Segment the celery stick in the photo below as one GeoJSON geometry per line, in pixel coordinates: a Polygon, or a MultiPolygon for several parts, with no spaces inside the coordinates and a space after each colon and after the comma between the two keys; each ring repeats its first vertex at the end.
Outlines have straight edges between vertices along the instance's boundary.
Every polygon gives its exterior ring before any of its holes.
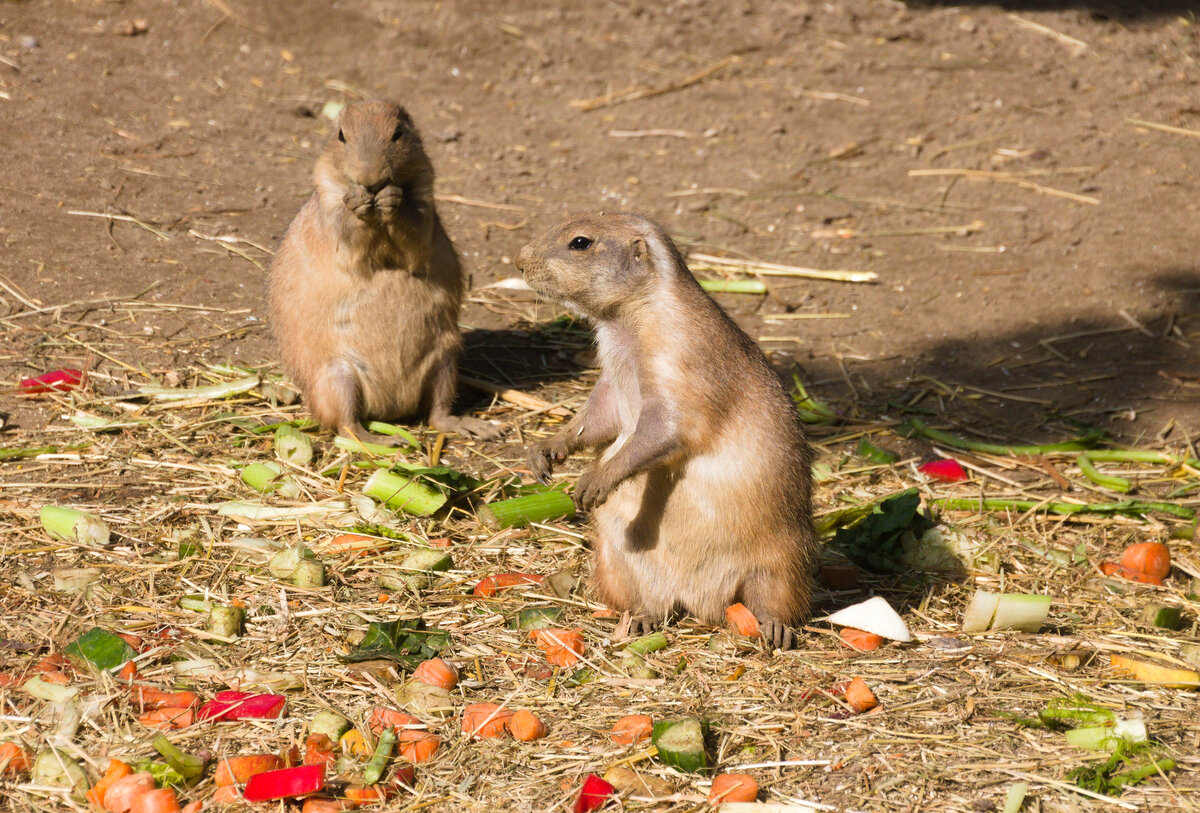
{"type": "Polygon", "coordinates": [[[190,400],[210,400],[223,398],[245,393],[256,388],[261,380],[258,375],[228,382],[193,388],[185,389],[156,386],[145,386],[138,388],[137,393],[155,400],[167,401],[190,400]]]}
{"type": "Polygon", "coordinates": [[[102,547],[108,543],[110,534],[107,524],[96,516],[68,507],[47,505],[42,507],[40,514],[41,524],[50,535],[63,541],[74,542],[93,547],[102,547]]]}
{"type": "Polygon", "coordinates": [[[665,635],[661,631],[656,633],[632,640],[625,647],[625,651],[638,655],[643,655],[663,649],[668,645],[668,641],[665,635]]]}
{"type": "Polygon", "coordinates": [[[414,449],[420,449],[420,444],[413,434],[401,427],[396,425],[379,421],[371,421],[366,424],[366,429],[371,432],[402,438],[408,445],[414,449]]]}
{"type": "Polygon", "coordinates": [[[492,502],[478,508],[478,517],[487,526],[497,528],[521,527],[536,522],[543,522],[554,519],[574,517],[575,507],[572,498],[561,490],[550,490],[544,492],[510,499],[492,502]]]}
{"type": "Polygon", "coordinates": [[[1067,442],[1038,445],[1006,445],[985,443],[957,437],[945,432],[931,428],[918,418],[912,418],[907,422],[913,434],[918,434],[936,442],[955,448],[1000,456],[1038,455],[1059,452],[1083,451],[1100,440],[1100,432],[1093,432],[1067,442]]]}
{"type": "Polygon", "coordinates": [[[943,498],[930,501],[930,505],[949,510],[975,511],[990,510],[1035,511],[1045,513],[1067,515],[1079,513],[1098,514],[1126,514],[1139,515],[1149,513],[1163,513],[1186,519],[1195,518],[1195,510],[1189,507],[1162,502],[1147,502],[1136,500],[1129,500],[1113,503],[1099,503],[1083,504],[1029,500],[1007,499],[943,498]]]}
{"type": "Polygon", "coordinates": [[[1076,462],[1082,474],[1088,479],[1101,487],[1120,492],[1125,493],[1132,489],[1132,485],[1129,480],[1116,476],[1103,474],[1096,469],[1090,453],[1078,455],[1076,462]]]}
{"type": "Polygon", "coordinates": [[[1021,808],[1028,793],[1029,786],[1027,782],[1018,782],[1009,787],[1006,797],[1003,813],[1018,813],[1021,808]]]}
{"type": "Polygon", "coordinates": [[[230,638],[241,637],[244,625],[245,611],[241,607],[213,604],[208,611],[208,631],[223,638],[230,638]]]}
{"type": "Polygon", "coordinates": [[[766,284],[759,280],[712,280],[704,279],[698,281],[704,290],[711,293],[726,293],[759,295],[767,293],[766,284]]]}
{"type": "Polygon", "coordinates": [[[373,473],[364,486],[363,490],[365,494],[378,500],[392,509],[417,516],[427,516],[434,513],[444,505],[447,500],[446,496],[438,491],[422,483],[384,469],[380,469],[373,473]]]}
{"type": "Polygon", "coordinates": [[[300,491],[299,487],[291,478],[284,475],[282,468],[277,462],[257,462],[245,466],[240,473],[241,480],[250,488],[260,493],[266,494],[277,493],[283,498],[292,499],[299,496],[300,491]]]}
{"type": "Polygon", "coordinates": [[[278,426],[274,435],[274,449],[277,457],[296,466],[307,467],[313,459],[313,447],[311,439],[299,429],[289,424],[278,426]]]}

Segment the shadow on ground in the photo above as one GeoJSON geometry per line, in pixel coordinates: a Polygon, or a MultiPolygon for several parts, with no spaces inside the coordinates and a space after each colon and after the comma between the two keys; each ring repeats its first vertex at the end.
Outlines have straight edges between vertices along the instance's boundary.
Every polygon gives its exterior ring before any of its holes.
{"type": "Polygon", "coordinates": [[[954,7],[996,7],[1015,12],[1057,12],[1074,9],[1089,13],[1094,19],[1105,20],[1109,19],[1125,22],[1151,22],[1160,18],[1171,18],[1181,16],[1193,18],[1200,12],[1200,3],[1183,0],[1162,0],[1158,2],[1105,2],[1101,0],[994,0],[954,0],[917,0],[911,6],[918,9],[941,6],[954,7]]]}

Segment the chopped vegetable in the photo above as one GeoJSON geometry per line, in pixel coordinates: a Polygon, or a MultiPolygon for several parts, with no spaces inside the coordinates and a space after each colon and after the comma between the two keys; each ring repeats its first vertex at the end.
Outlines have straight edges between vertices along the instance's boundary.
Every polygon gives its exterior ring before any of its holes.
{"type": "Polygon", "coordinates": [[[661,632],[657,632],[633,640],[626,643],[624,647],[625,651],[636,655],[643,655],[663,649],[667,647],[668,641],[665,634],[661,632]]]}
{"type": "Polygon", "coordinates": [[[653,726],[652,718],[647,715],[628,715],[621,718],[613,725],[610,736],[613,742],[626,745],[632,745],[651,737],[653,726]]]}
{"type": "Polygon", "coordinates": [[[393,510],[400,511],[416,516],[429,516],[439,509],[447,502],[447,497],[440,492],[414,479],[396,474],[386,469],[379,469],[371,475],[363,489],[364,493],[380,501],[393,510]]]}
{"type": "Polygon", "coordinates": [[[401,730],[398,734],[400,742],[400,757],[412,763],[422,763],[432,758],[440,748],[441,741],[439,737],[425,730],[409,730],[401,730]]]}
{"type": "Polygon", "coordinates": [[[929,427],[917,418],[911,418],[907,423],[908,434],[918,434],[944,445],[955,448],[1000,456],[1024,456],[1049,454],[1057,452],[1083,451],[1096,444],[1102,437],[1102,432],[1093,431],[1073,440],[1061,443],[1040,445],[1016,446],[991,444],[963,439],[929,427]]]}
{"type": "Polygon", "coordinates": [[[256,774],[250,778],[243,792],[243,798],[248,802],[264,801],[302,796],[319,791],[324,787],[325,780],[324,773],[326,768],[322,765],[314,765],[288,768],[256,774]]]}
{"type": "Polygon", "coordinates": [[[110,532],[107,524],[100,518],[88,513],[68,507],[47,505],[42,507],[39,515],[43,529],[54,538],[91,547],[104,547],[109,543],[110,532]]]}
{"type": "Polygon", "coordinates": [[[726,773],[714,777],[708,798],[709,804],[716,805],[726,802],[754,802],[757,797],[759,788],[755,779],[747,774],[735,773],[726,773]]]}
{"type": "Polygon", "coordinates": [[[1123,567],[1143,573],[1160,583],[1168,576],[1171,566],[1170,552],[1166,545],[1158,542],[1144,542],[1128,546],[1121,555],[1120,563],[1123,567]]]}
{"type": "Polygon", "coordinates": [[[410,554],[398,564],[399,574],[381,573],[377,580],[378,584],[388,590],[422,590],[432,585],[437,579],[439,574],[449,570],[453,565],[453,559],[449,554],[432,549],[421,549],[410,554]]]}
{"type": "Polygon", "coordinates": [[[87,801],[96,807],[101,809],[105,808],[104,799],[108,788],[118,780],[132,774],[132,768],[125,762],[115,759],[110,759],[103,777],[93,785],[86,795],[87,801]]]}
{"type": "Polygon", "coordinates": [[[1182,608],[1157,604],[1149,604],[1144,607],[1141,614],[1141,619],[1146,623],[1156,627],[1172,630],[1178,630],[1183,625],[1182,608]]]}
{"type": "Polygon", "coordinates": [[[310,797],[305,799],[300,813],[338,813],[354,809],[358,804],[352,801],[326,797],[310,797]]]}
{"type": "Polygon", "coordinates": [[[508,731],[516,740],[526,742],[537,740],[545,736],[547,732],[547,728],[538,717],[528,710],[518,710],[509,717],[505,724],[508,731]]]}
{"type": "Polygon", "coordinates": [[[1010,511],[1047,513],[1064,515],[1081,514],[1124,515],[1139,516],[1150,513],[1161,513],[1192,520],[1197,514],[1194,508],[1167,502],[1148,502],[1136,500],[1129,500],[1113,503],[1091,503],[1087,504],[999,498],[986,499],[970,498],[942,498],[932,501],[931,505],[949,510],[968,511],[1010,511]]]}
{"type": "Polygon", "coordinates": [[[857,712],[862,713],[878,706],[878,700],[862,678],[856,677],[847,684],[844,691],[845,701],[857,712]]]}
{"type": "Polygon", "coordinates": [[[355,662],[384,658],[393,660],[413,669],[422,661],[434,657],[450,643],[450,634],[436,630],[427,630],[423,618],[410,619],[399,619],[389,622],[371,622],[368,626],[366,633],[355,650],[340,658],[344,661],[355,662]]]}
{"type": "Polygon", "coordinates": [[[64,652],[77,666],[89,665],[99,670],[106,671],[118,669],[135,656],[136,652],[123,638],[99,627],[93,627],[65,648],[64,652]]]}
{"type": "Polygon", "coordinates": [[[223,638],[233,638],[240,637],[244,630],[245,611],[244,607],[229,605],[213,604],[208,611],[208,630],[214,634],[223,638]]]}
{"type": "Polygon", "coordinates": [[[486,525],[493,528],[522,527],[531,524],[575,516],[575,506],[571,496],[558,488],[543,492],[489,503],[478,508],[478,517],[486,525]]]}
{"type": "Polygon", "coordinates": [[[1082,694],[1076,693],[1067,697],[1052,698],[1038,714],[1039,721],[1051,726],[1064,726],[1075,727],[1080,726],[1110,724],[1115,721],[1115,715],[1113,711],[1097,704],[1082,694]]]}
{"type": "Polygon", "coordinates": [[[519,630],[530,630],[543,629],[555,626],[556,621],[563,611],[561,607],[548,606],[523,609],[512,619],[512,628],[519,630]]]}
{"type": "Polygon", "coordinates": [[[666,764],[687,772],[697,772],[705,770],[708,764],[705,743],[706,726],[698,717],[685,717],[655,723],[652,730],[652,741],[658,751],[659,758],[666,764]]]}
{"type": "Polygon", "coordinates": [[[322,563],[313,559],[301,559],[297,564],[291,578],[292,585],[305,589],[316,589],[324,586],[326,582],[326,570],[322,563]]]}
{"type": "Polygon", "coordinates": [[[274,578],[284,580],[292,578],[298,565],[303,559],[315,559],[315,554],[299,540],[296,544],[277,553],[271,558],[268,564],[268,568],[274,578]]]}
{"type": "Polygon", "coordinates": [[[147,709],[158,709],[162,708],[181,709],[191,708],[199,703],[199,698],[197,694],[191,691],[175,692],[167,692],[151,686],[138,685],[131,687],[131,701],[140,708],[147,709]]]}
{"type": "Polygon", "coordinates": [[[65,703],[78,694],[78,689],[60,684],[66,682],[66,676],[58,672],[49,672],[42,674],[38,674],[26,681],[21,687],[24,691],[34,697],[53,703],[65,703]],[[54,677],[60,678],[62,683],[52,681],[54,677]]]}
{"type": "Polygon", "coordinates": [[[175,791],[170,788],[156,788],[133,798],[130,808],[130,813],[179,813],[180,809],[175,791]]]}
{"type": "Polygon", "coordinates": [[[1017,782],[1010,786],[1007,792],[1005,803],[1002,813],[1019,813],[1021,808],[1028,793],[1029,786],[1027,782],[1017,782]]]}
{"type": "Polygon", "coordinates": [[[189,708],[163,708],[144,712],[138,716],[139,723],[146,727],[162,731],[182,729],[192,725],[195,719],[195,711],[189,708]]]}
{"type": "Polygon", "coordinates": [[[477,703],[468,705],[463,710],[461,726],[463,732],[477,738],[490,738],[502,736],[508,720],[514,712],[495,703],[477,703]]]}
{"type": "Polygon", "coordinates": [[[331,710],[326,709],[317,713],[309,723],[309,734],[324,734],[334,741],[338,740],[344,733],[352,727],[350,722],[343,716],[331,710]]]}
{"type": "Polygon", "coordinates": [[[1118,654],[1110,655],[1111,666],[1122,671],[1130,673],[1136,681],[1176,688],[1200,688],[1200,674],[1195,670],[1177,665],[1160,655],[1157,661],[1148,660],[1143,656],[1134,658],[1118,654]]]}
{"type": "Polygon", "coordinates": [[[31,781],[33,785],[44,785],[60,787],[67,787],[71,789],[71,798],[78,802],[86,802],[86,793],[90,784],[87,776],[80,764],[64,750],[49,748],[39,751],[32,766],[31,781]]]}
{"type": "Polygon", "coordinates": [[[584,650],[584,643],[582,630],[577,629],[547,628],[532,631],[530,636],[534,639],[535,643],[544,653],[548,663],[559,666],[571,666],[578,662],[584,650]]]}
{"type": "Polygon", "coordinates": [[[246,465],[241,469],[240,478],[245,485],[257,492],[263,494],[277,494],[286,499],[294,499],[300,495],[301,491],[299,485],[290,477],[285,474],[281,465],[275,462],[257,462],[246,465]]]}
{"type": "Polygon", "coordinates": [[[603,807],[614,797],[617,788],[596,774],[589,774],[585,779],[579,796],[574,807],[574,813],[590,813],[603,807]]]}
{"type": "Polygon", "coordinates": [[[252,754],[220,759],[217,763],[213,778],[214,783],[219,786],[246,784],[252,776],[261,773],[278,770],[282,767],[282,761],[279,756],[272,754],[252,754]]]}
{"type": "Polygon", "coordinates": [[[327,553],[335,555],[364,556],[385,551],[392,547],[394,543],[390,540],[373,537],[358,533],[342,533],[329,540],[323,549],[327,553]]]}
{"type": "Polygon", "coordinates": [[[950,483],[963,482],[969,479],[969,475],[959,463],[952,459],[936,459],[922,464],[916,468],[921,473],[934,480],[950,483]]]}
{"type": "Polygon", "coordinates": [[[1156,756],[1162,749],[1147,743],[1128,745],[1121,741],[1105,763],[1095,763],[1081,766],[1068,773],[1068,778],[1084,789],[1113,796],[1119,795],[1125,787],[1135,785],[1146,779],[1176,768],[1175,760],[1165,756],[1156,756]],[[1134,761],[1139,756],[1148,757],[1148,762],[1134,761]]]}
{"type": "Polygon", "coordinates": [[[834,624],[848,626],[892,640],[907,642],[912,641],[912,636],[903,620],[883,597],[875,596],[865,601],[842,609],[830,616],[829,621],[834,624]]]}
{"type": "Polygon", "coordinates": [[[274,448],[276,456],[282,460],[300,467],[307,467],[313,459],[313,448],[311,439],[298,428],[289,424],[284,424],[275,429],[274,440],[274,448]]]}
{"type": "Polygon", "coordinates": [[[215,720],[232,721],[239,720],[272,719],[282,717],[286,702],[286,696],[274,694],[257,694],[234,691],[224,691],[218,693],[213,699],[201,707],[197,716],[197,720],[215,720]]]}
{"type": "Polygon", "coordinates": [[[128,813],[131,809],[135,799],[155,789],[156,785],[154,776],[148,772],[136,772],[116,779],[109,784],[104,793],[102,802],[104,809],[113,813],[128,813]]]}
{"type": "Polygon", "coordinates": [[[373,785],[381,778],[390,760],[397,741],[396,732],[388,726],[379,733],[375,749],[370,759],[363,770],[362,778],[364,784],[373,785]]]}
{"type": "Polygon", "coordinates": [[[858,455],[874,463],[889,465],[899,460],[899,455],[876,445],[865,437],[861,439],[856,451],[858,455]]]}
{"type": "Polygon", "coordinates": [[[1092,750],[1110,751],[1115,749],[1119,743],[1134,744],[1146,742],[1148,738],[1144,721],[1139,717],[1127,719],[1117,719],[1107,725],[1076,728],[1066,732],[1065,737],[1068,743],[1076,747],[1092,750]]]}
{"type": "Polygon", "coordinates": [[[412,679],[408,681],[399,688],[396,693],[397,702],[403,708],[415,714],[444,717],[453,713],[454,705],[451,699],[450,690],[428,684],[421,680],[412,679]]]}
{"type": "Polygon", "coordinates": [[[1123,493],[1129,492],[1133,487],[1131,482],[1124,478],[1101,473],[1095,466],[1093,460],[1087,452],[1076,457],[1076,463],[1084,476],[1095,484],[1105,488],[1123,493]]]}
{"type": "Polygon", "coordinates": [[[347,754],[353,757],[368,757],[373,753],[373,749],[368,745],[362,732],[357,729],[351,729],[342,735],[339,741],[339,745],[344,754],[347,754]]]}
{"type": "Polygon", "coordinates": [[[425,683],[429,685],[448,690],[452,690],[458,685],[459,675],[457,668],[440,658],[433,658],[420,663],[412,673],[411,679],[425,683]]]}
{"type": "Polygon", "coordinates": [[[612,784],[619,792],[641,797],[648,797],[652,799],[660,799],[674,794],[676,790],[672,784],[648,773],[640,774],[629,768],[622,765],[617,765],[606,771],[603,778],[612,784]]]}
{"type": "Polygon", "coordinates": [[[727,620],[734,628],[738,634],[747,637],[759,637],[761,633],[758,620],[750,610],[740,603],[736,603],[726,608],[725,613],[727,620]]]}
{"type": "Polygon", "coordinates": [[[839,637],[846,644],[852,648],[862,652],[867,652],[876,650],[883,644],[885,639],[877,634],[850,627],[844,627],[840,632],[839,637]]]}
{"type": "Polygon", "coordinates": [[[334,750],[334,740],[324,733],[310,733],[306,738],[303,765],[333,765],[337,759],[334,750]]]}
{"type": "Polygon", "coordinates": [[[1026,632],[1036,632],[1044,625],[1051,603],[1051,596],[1023,594],[994,594],[978,589],[964,612],[962,628],[964,632],[981,632],[993,630],[1014,629],[1026,632]]]}
{"type": "Polygon", "coordinates": [[[1141,571],[1128,568],[1116,563],[1108,562],[1104,562],[1099,565],[1100,571],[1107,576],[1114,576],[1131,581],[1158,586],[1162,584],[1162,579],[1151,576],[1141,571]]]}
{"type": "Polygon", "coordinates": [[[174,745],[165,735],[159,734],[154,738],[152,745],[172,768],[178,772],[189,783],[198,779],[204,772],[208,763],[207,757],[189,753],[174,745]]]}
{"type": "Polygon", "coordinates": [[[478,582],[473,590],[473,595],[477,597],[488,598],[492,597],[500,590],[522,585],[535,584],[541,584],[545,578],[541,575],[524,573],[504,573],[486,577],[478,582]]]}
{"type": "Polygon", "coordinates": [[[19,743],[10,741],[0,741],[0,775],[7,773],[19,773],[29,770],[32,764],[29,751],[19,743]]]}
{"type": "Polygon", "coordinates": [[[84,373],[79,370],[71,368],[65,368],[45,373],[39,376],[19,380],[18,387],[21,394],[41,394],[53,392],[66,392],[82,386],[85,378],[84,373]]]}
{"type": "Polygon", "coordinates": [[[761,295],[767,293],[766,283],[761,280],[745,279],[698,279],[701,288],[710,293],[719,293],[761,295]]]}
{"type": "Polygon", "coordinates": [[[905,541],[919,538],[935,524],[931,519],[920,512],[921,495],[916,488],[911,488],[875,503],[848,509],[847,522],[853,522],[860,517],[858,524],[848,528],[839,528],[835,533],[834,544],[855,564],[869,571],[882,573],[903,572],[912,569],[912,564],[905,557],[905,541]]]}

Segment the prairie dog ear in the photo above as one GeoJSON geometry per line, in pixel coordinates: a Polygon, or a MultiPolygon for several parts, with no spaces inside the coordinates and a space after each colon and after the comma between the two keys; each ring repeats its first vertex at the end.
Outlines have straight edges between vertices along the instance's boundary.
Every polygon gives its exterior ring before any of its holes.
{"type": "Polygon", "coordinates": [[[633,261],[639,265],[648,265],[650,262],[650,254],[649,247],[645,239],[639,236],[634,238],[630,245],[630,255],[633,261]]]}

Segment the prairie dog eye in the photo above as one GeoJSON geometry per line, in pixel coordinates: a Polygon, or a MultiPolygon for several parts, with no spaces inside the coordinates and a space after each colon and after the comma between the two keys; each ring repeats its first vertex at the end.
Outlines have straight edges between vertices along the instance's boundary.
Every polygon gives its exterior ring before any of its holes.
{"type": "Polygon", "coordinates": [[[343,143],[346,141],[343,130],[339,128],[337,136],[338,140],[343,143]]]}
{"type": "Polygon", "coordinates": [[[570,250],[582,251],[586,250],[593,245],[593,239],[583,236],[576,236],[569,242],[568,247],[570,250]]]}
{"type": "Polygon", "coordinates": [[[401,123],[396,126],[392,135],[392,142],[399,141],[404,137],[406,131],[404,123],[401,123]]]}

